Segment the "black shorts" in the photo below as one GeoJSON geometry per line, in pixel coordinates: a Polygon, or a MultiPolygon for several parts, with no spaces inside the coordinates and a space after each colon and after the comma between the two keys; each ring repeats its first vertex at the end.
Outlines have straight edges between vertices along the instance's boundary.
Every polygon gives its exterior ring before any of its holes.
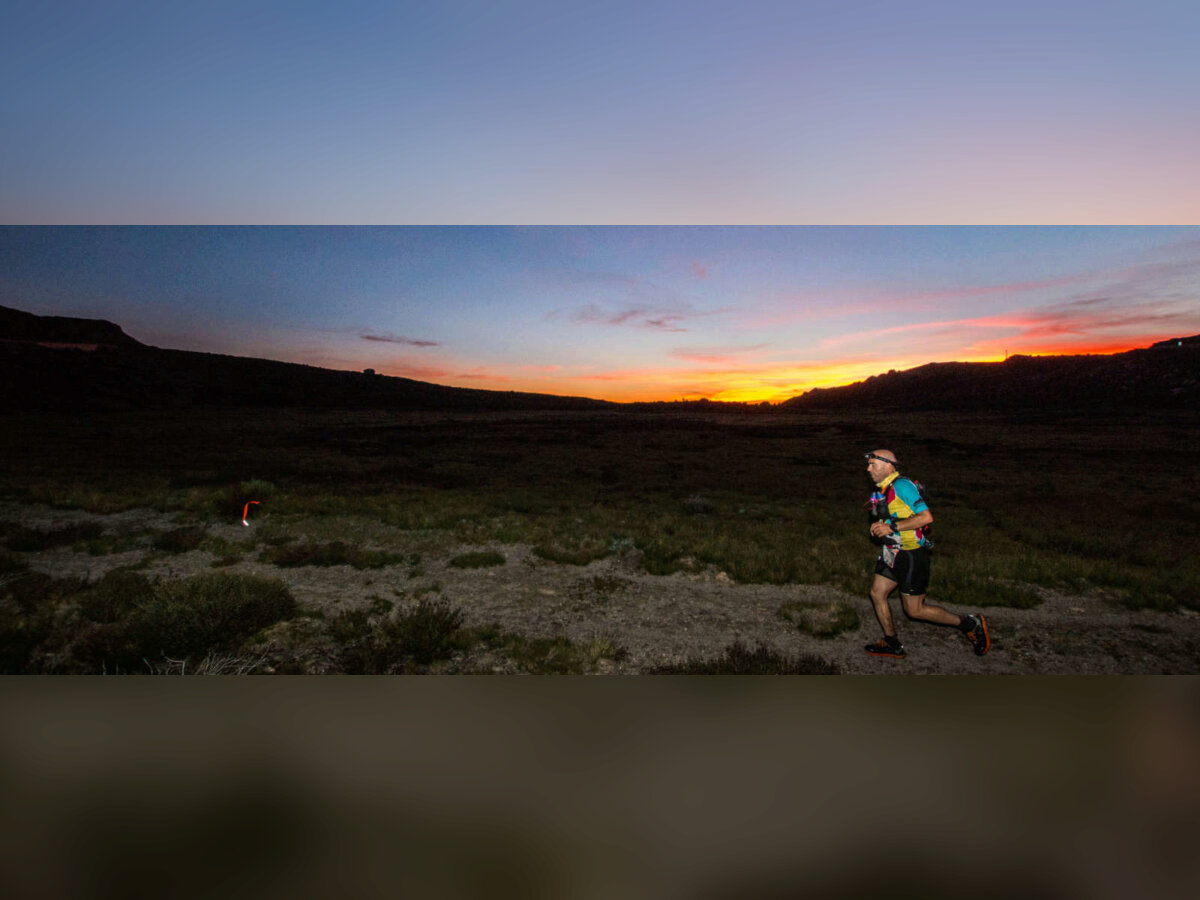
{"type": "Polygon", "coordinates": [[[881,555],[877,562],[875,573],[899,584],[900,593],[911,596],[921,596],[927,593],[930,577],[931,554],[927,548],[921,547],[910,551],[898,550],[894,566],[888,567],[881,555]]]}

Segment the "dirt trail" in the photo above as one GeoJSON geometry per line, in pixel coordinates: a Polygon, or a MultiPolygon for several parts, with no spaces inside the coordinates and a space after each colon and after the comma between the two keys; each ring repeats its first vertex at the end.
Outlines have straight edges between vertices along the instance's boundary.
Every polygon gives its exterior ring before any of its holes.
{"type": "MultiPolygon", "coordinates": [[[[581,567],[547,562],[522,545],[461,545],[423,556],[420,567],[400,566],[361,570],[349,566],[280,568],[257,561],[255,553],[221,570],[282,578],[303,608],[331,611],[370,603],[378,597],[402,603],[426,592],[462,609],[468,625],[492,624],[530,638],[564,636],[578,643],[608,638],[628,653],[603,671],[633,673],[694,658],[719,657],[735,639],[752,648],[761,642],[777,652],[814,654],[849,674],[1192,674],[1200,672],[1200,614],[1126,610],[1098,594],[1074,595],[1039,589],[1044,602],[1035,609],[986,608],[993,644],[987,656],[977,658],[958,631],[903,620],[897,601],[893,603],[908,656],[905,660],[881,659],[864,654],[861,645],[879,635],[864,587],[861,598],[822,585],[740,585],[718,570],[658,577],[644,573],[639,552],[630,550],[581,567]],[[808,636],[777,614],[781,605],[790,601],[848,599],[859,612],[862,628],[825,639],[808,636]],[[453,557],[472,550],[496,550],[505,556],[504,566],[462,570],[447,565],[453,557]]],[[[171,556],[142,549],[96,557],[64,547],[23,555],[33,569],[55,576],[97,579],[114,568],[146,562],[145,574],[175,579],[210,570],[214,556],[201,550],[171,556]]],[[[137,510],[109,516],[0,503],[0,519],[44,530],[95,520],[111,530],[167,529],[182,524],[173,515],[137,510]]],[[[254,533],[238,523],[209,526],[208,533],[234,543],[254,533]]]]}

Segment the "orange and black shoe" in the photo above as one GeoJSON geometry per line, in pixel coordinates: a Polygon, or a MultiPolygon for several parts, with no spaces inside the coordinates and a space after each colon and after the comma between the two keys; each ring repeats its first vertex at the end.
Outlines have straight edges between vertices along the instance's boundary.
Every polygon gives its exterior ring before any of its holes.
{"type": "Polygon", "coordinates": [[[987,653],[990,647],[990,639],[986,621],[983,615],[974,614],[964,617],[962,629],[964,634],[972,645],[976,655],[981,656],[987,653]]]}
{"type": "Polygon", "coordinates": [[[906,657],[906,652],[904,646],[897,638],[886,636],[879,641],[865,645],[864,649],[868,653],[875,656],[881,656],[902,659],[906,657]]]}

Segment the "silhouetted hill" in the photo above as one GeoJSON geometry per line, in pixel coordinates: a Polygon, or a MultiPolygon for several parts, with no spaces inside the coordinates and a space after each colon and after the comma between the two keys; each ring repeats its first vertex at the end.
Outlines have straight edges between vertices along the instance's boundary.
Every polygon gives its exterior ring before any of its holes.
{"type": "Polygon", "coordinates": [[[606,401],[538,394],[453,388],[404,378],[326,369],[298,364],[217,354],[154,348],[131,339],[113,323],[60,317],[41,317],[0,306],[0,411],[27,410],[87,411],[185,408],[198,405],[241,407],[296,407],[476,410],[523,409],[596,409],[611,406],[606,401]]]}
{"type": "Polygon", "coordinates": [[[54,316],[40,316],[0,305],[0,340],[29,342],[60,345],[77,345],[87,349],[140,347],[144,345],[130,337],[117,325],[108,321],[54,316]]]}
{"type": "Polygon", "coordinates": [[[1200,404],[1200,335],[1159,342],[1150,348],[1109,355],[1047,356],[1043,357],[1015,356],[998,363],[933,363],[903,371],[891,371],[847,386],[813,390],[780,404],[783,409],[810,411],[860,407],[924,410],[1162,408],[1197,408],[1200,404]]]}

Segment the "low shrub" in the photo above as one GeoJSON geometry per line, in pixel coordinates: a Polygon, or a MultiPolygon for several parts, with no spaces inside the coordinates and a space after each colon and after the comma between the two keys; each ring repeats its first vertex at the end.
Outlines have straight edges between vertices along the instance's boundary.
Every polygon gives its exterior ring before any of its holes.
{"type": "Polygon", "coordinates": [[[157,583],[153,593],[134,609],[126,623],[130,651],[137,659],[182,658],[205,655],[211,651],[233,650],[245,639],[266,627],[297,615],[297,604],[283,581],[240,574],[205,573],[182,581],[157,583]]]}
{"type": "Polygon", "coordinates": [[[469,640],[462,629],[464,616],[461,610],[451,606],[445,601],[421,600],[408,612],[393,619],[385,630],[403,655],[410,657],[419,664],[427,665],[436,660],[450,658],[457,650],[464,649],[469,640]]]}
{"type": "Polygon", "coordinates": [[[81,615],[91,623],[116,623],[154,595],[154,584],[143,574],[127,569],[116,569],[106,574],[100,581],[84,590],[77,600],[81,615]]]}
{"type": "Polygon", "coordinates": [[[410,556],[381,551],[360,549],[349,545],[341,540],[327,543],[306,542],[269,547],[260,554],[260,560],[281,567],[324,566],[349,565],[357,569],[376,568],[405,563],[410,556]]]}
{"type": "Polygon", "coordinates": [[[596,542],[576,542],[571,545],[560,542],[543,542],[534,546],[533,551],[535,555],[548,561],[563,564],[581,566],[587,565],[594,561],[607,557],[610,551],[604,543],[596,542]]]}
{"type": "Polygon", "coordinates": [[[614,593],[621,591],[628,587],[630,583],[625,579],[613,576],[594,575],[590,581],[592,590],[602,595],[614,593]]]}
{"type": "Polygon", "coordinates": [[[532,674],[583,674],[595,672],[600,662],[605,660],[618,661],[626,656],[626,651],[609,638],[598,638],[585,644],[577,644],[564,636],[536,638],[530,638],[514,634],[498,634],[493,637],[490,643],[501,648],[520,671],[532,674]]]}
{"type": "Polygon", "coordinates": [[[152,542],[152,536],[127,532],[105,533],[97,538],[89,539],[83,543],[87,553],[92,556],[102,556],[122,553],[145,548],[152,542]]]}
{"type": "Polygon", "coordinates": [[[158,533],[151,542],[154,549],[174,554],[189,552],[199,548],[205,537],[206,529],[199,526],[186,526],[158,533]]]}
{"type": "Polygon", "coordinates": [[[783,604],[777,612],[781,619],[794,623],[801,632],[820,638],[829,638],[846,631],[857,630],[860,626],[860,618],[854,606],[843,600],[830,601],[795,601],[783,604]]]}
{"type": "Polygon", "coordinates": [[[496,551],[477,551],[458,555],[448,561],[448,566],[456,568],[465,568],[469,569],[480,568],[502,565],[506,564],[506,556],[496,551]]]}
{"type": "Polygon", "coordinates": [[[56,547],[65,546],[101,537],[104,528],[97,522],[83,522],[77,524],[44,531],[19,525],[9,526],[4,542],[9,549],[21,552],[37,552],[56,547]]]}
{"type": "Polygon", "coordinates": [[[650,674],[729,675],[827,675],[840,673],[839,667],[814,655],[804,654],[793,657],[773,651],[762,642],[752,651],[739,640],[727,647],[722,656],[716,659],[690,659],[683,664],[652,669],[650,674]]]}
{"type": "Polygon", "coordinates": [[[469,649],[475,640],[473,634],[463,628],[464,614],[445,601],[423,599],[409,609],[388,618],[391,602],[376,600],[370,609],[357,608],[340,612],[328,621],[328,633],[339,645],[338,656],[341,667],[349,674],[386,674],[411,670],[415,666],[428,666],[437,661],[451,658],[455,653],[469,649]]]}
{"type": "Polygon", "coordinates": [[[62,628],[67,601],[79,592],[84,584],[83,579],[73,578],[57,579],[43,573],[24,570],[8,572],[0,576],[0,674],[36,674],[53,669],[43,662],[44,651],[57,652],[66,640],[62,628]]]}
{"type": "MultiPolygon", "coordinates": [[[[252,500],[260,504],[276,493],[276,486],[270,482],[255,478],[235,484],[228,484],[226,488],[209,494],[209,502],[208,511],[226,517],[236,516],[240,519],[247,504],[252,500]]],[[[251,510],[261,510],[261,507],[251,507],[251,510]]]]}

